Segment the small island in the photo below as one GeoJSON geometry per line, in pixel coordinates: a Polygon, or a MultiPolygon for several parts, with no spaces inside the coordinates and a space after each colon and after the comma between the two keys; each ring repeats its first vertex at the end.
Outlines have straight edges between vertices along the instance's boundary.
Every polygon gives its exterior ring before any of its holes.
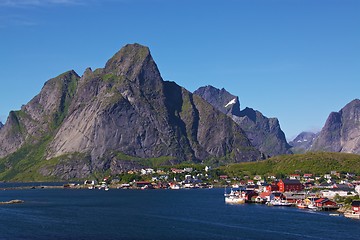
{"type": "Polygon", "coordinates": [[[15,199],[17,200],[13,200],[2,202],[0,202],[0,205],[15,204],[25,203],[23,202],[25,201],[21,200],[15,199]]]}

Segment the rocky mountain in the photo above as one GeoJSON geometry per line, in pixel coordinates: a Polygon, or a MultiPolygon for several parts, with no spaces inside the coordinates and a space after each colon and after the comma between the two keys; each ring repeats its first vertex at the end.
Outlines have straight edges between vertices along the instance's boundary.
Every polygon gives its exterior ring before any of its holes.
{"type": "Polygon", "coordinates": [[[290,142],[288,143],[292,146],[291,150],[295,153],[304,153],[308,151],[311,148],[314,141],[318,134],[311,132],[301,132],[296,138],[290,142]]]}
{"type": "Polygon", "coordinates": [[[310,149],[310,151],[342,152],[360,154],[360,99],[355,99],[349,103],[343,108],[338,112],[332,112],[329,116],[324,126],[318,136],[314,141],[313,145],[310,149]]]}
{"type": "Polygon", "coordinates": [[[197,95],[191,93],[173,82],[168,82],[163,80],[148,48],[137,44],[129,44],[124,47],[107,62],[104,68],[92,71],[89,67],[80,78],[74,71],[67,72],[46,82],[40,93],[18,111],[11,111],[4,127],[0,129],[0,179],[19,179],[23,176],[36,179],[40,177],[67,179],[83,178],[101,172],[109,171],[113,174],[146,165],[173,164],[187,161],[198,162],[203,161],[232,162],[253,161],[261,158],[260,152],[254,148],[244,132],[232,119],[216,109],[197,95]]]}
{"type": "Polygon", "coordinates": [[[194,94],[198,95],[204,99],[213,106],[217,109],[226,114],[231,116],[235,115],[236,116],[240,116],[240,104],[239,99],[237,96],[233,95],[227,91],[223,88],[221,90],[209,85],[207,86],[201,87],[194,92],[194,94]]]}
{"type": "Polygon", "coordinates": [[[1,121],[0,124],[0,130],[3,126],[3,123],[1,121]]]}
{"type": "Polygon", "coordinates": [[[251,143],[267,156],[273,156],[281,154],[291,154],[290,147],[286,140],[285,135],[281,129],[278,119],[265,117],[262,113],[251,108],[246,108],[240,111],[240,105],[239,98],[231,94],[224,89],[220,90],[212,86],[201,87],[193,93],[198,95],[208,102],[217,109],[231,117],[245,132],[251,143]]]}

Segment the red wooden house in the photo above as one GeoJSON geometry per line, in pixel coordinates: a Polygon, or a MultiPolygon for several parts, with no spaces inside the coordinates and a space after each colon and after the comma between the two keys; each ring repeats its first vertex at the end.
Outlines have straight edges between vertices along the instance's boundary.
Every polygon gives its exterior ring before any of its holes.
{"type": "Polygon", "coordinates": [[[301,191],[305,188],[304,187],[299,180],[287,179],[281,179],[278,183],[279,191],[282,192],[294,192],[301,191]]]}
{"type": "Polygon", "coordinates": [[[267,188],[265,188],[267,192],[279,191],[279,186],[275,183],[267,186],[265,187],[267,188]]]}
{"type": "Polygon", "coordinates": [[[315,203],[316,207],[321,208],[324,210],[328,210],[337,209],[338,207],[337,203],[328,199],[329,198],[322,198],[315,200],[315,203]]]}

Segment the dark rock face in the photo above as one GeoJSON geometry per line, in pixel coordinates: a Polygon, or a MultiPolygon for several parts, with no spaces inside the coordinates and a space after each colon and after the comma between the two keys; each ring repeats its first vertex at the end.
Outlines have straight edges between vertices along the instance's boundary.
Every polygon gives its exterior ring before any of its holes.
{"type": "Polygon", "coordinates": [[[0,129],[4,126],[1,121],[0,124],[0,129]]]}
{"type": "Polygon", "coordinates": [[[329,116],[324,126],[319,135],[315,140],[311,149],[309,150],[314,151],[341,152],[360,154],[360,99],[355,99],[338,112],[332,112],[329,116]]]}
{"type": "Polygon", "coordinates": [[[239,99],[238,97],[233,95],[228,92],[223,88],[221,90],[209,85],[208,86],[202,87],[201,87],[193,93],[200,96],[204,99],[217,109],[224,113],[228,115],[232,115],[239,116],[240,114],[240,104],[239,99]]]}
{"type": "Polygon", "coordinates": [[[234,116],[234,121],[238,123],[245,132],[252,143],[255,146],[262,152],[269,156],[274,156],[284,154],[292,154],[291,149],[290,151],[291,146],[287,143],[286,138],[284,133],[281,129],[280,124],[277,118],[268,118],[264,116],[261,112],[254,110],[250,108],[246,108],[242,110],[239,117],[234,116]]]}
{"type": "Polygon", "coordinates": [[[292,146],[291,150],[295,153],[304,153],[306,152],[311,148],[314,141],[318,134],[310,132],[302,132],[292,141],[288,143],[292,146]]]}
{"type": "Polygon", "coordinates": [[[35,97],[19,111],[14,111],[10,112],[9,116],[4,126],[0,131],[0,158],[12,153],[22,146],[26,142],[30,144],[35,143],[45,136],[51,133],[63,120],[67,113],[69,105],[75,93],[77,84],[79,77],[74,71],[69,71],[54,78],[46,82],[40,93],[35,97]]]}
{"type": "Polygon", "coordinates": [[[238,97],[231,94],[224,89],[219,90],[211,86],[198,88],[194,93],[200,96],[214,107],[227,115],[232,117],[235,122],[242,128],[253,145],[259,149],[260,151],[268,156],[273,156],[281,154],[291,154],[290,146],[287,142],[284,134],[277,119],[275,118],[267,118],[257,111],[250,108],[246,108],[240,112],[240,105],[238,97]]]}
{"type": "Polygon", "coordinates": [[[110,170],[113,174],[143,165],[141,159],[156,159],[165,164],[172,164],[188,161],[198,162],[219,157],[226,162],[254,161],[262,156],[251,144],[242,130],[231,118],[216,110],[203,99],[172,82],[163,81],[148,48],[137,44],[129,44],[124,47],[107,62],[105,68],[92,71],[89,67],[81,78],[73,71],[68,72],[48,81],[40,93],[19,111],[10,114],[8,121],[0,131],[0,158],[18,150],[24,144],[32,144],[42,139],[47,139],[45,159],[58,159],[57,165],[45,166],[38,170],[40,174],[47,176],[56,176],[64,179],[83,178],[94,172],[110,170]]]}

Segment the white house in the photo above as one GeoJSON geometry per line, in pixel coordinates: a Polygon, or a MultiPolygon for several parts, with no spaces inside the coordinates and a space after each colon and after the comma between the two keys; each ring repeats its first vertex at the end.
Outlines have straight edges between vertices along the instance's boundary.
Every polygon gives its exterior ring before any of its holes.
{"type": "Polygon", "coordinates": [[[358,185],[355,187],[355,191],[360,195],[360,185],[358,185]]]}
{"type": "Polygon", "coordinates": [[[330,174],[326,174],[325,173],[324,178],[330,180],[332,178],[330,174]]]}
{"type": "Polygon", "coordinates": [[[153,174],[155,173],[154,169],[150,168],[145,168],[147,169],[141,169],[141,173],[142,175],[153,174]]]}
{"type": "Polygon", "coordinates": [[[333,188],[334,189],[325,190],[321,191],[322,196],[325,197],[332,199],[337,195],[341,196],[342,197],[354,196],[357,195],[357,194],[354,189],[349,190],[333,188]]]}

